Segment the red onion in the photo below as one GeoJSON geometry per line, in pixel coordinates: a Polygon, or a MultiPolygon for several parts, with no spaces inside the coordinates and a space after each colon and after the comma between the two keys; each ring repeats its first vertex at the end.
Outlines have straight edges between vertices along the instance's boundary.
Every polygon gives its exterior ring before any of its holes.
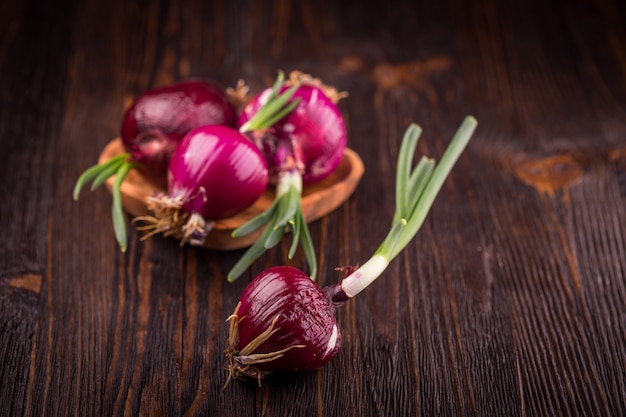
{"type": "Polygon", "coordinates": [[[125,148],[130,154],[131,159],[141,165],[137,166],[153,178],[165,177],[170,157],[183,137],[192,129],[206,125],[222,125],[234,127],[236,120],[235,108],[228,99],[224,91],[215,85],[204,80],[192,79],[148,91],[136,99],[124,115],[121,127],[121,136],[125,148]]]}
{"type": "MultiPolygon", "coordinates": [[[[295,163],[302,176],[303,185],[308,185],[326,178],[337,168],[343,155],[347,141],[346,129],[342,115],[336,104],[327,95],[328,87],[323,86],[319,81],[298,73],[292,73],[290,82],[282,86],[279,91],[283,92],[287,90],[289,85],[300,83],[290,100],[298,100],[298,104],[289,114],[255,137],[259,147],[267,156],[274,182],[278,181],[277,176],[285,170],[284,164],[287,157],[293,157],[295,163]],[[276,154],[279,149],[289,151],[290,155],[276,154]],[[284,144],[285,149],[280,147],[284,144]]],[[[237,123],[243,131],[253,130],[250,121],[267,102],[273,91],[270,87],[251,99],[244,107],[237,123]]]]}
{"type": "Polygon", "coordinates": [[[240,130],[248,132],[268,161],[270,172],[270,181],[277,185],[276,203],[265,213],[236,230],[232,236],[243,236],[266,225],[265,232],[230,271],[227,278],[232,282],[265,250],[277,244],[286,229],[293,232],[294,240],[288,256],[293,257],[299,239],[301,239],[312,277],[317,274],[317,263],[306,221],[303,217],[300,201],[303,187],[328,177],[338,166],[345,150],[347,139],[346,128],[340,111],[333,99],[337,100],[343,96],[330,87],[325,87],[317,80],[295,71],[288,82],[284,84],[280,75],[275,85],[252,98],[244,107],[239,119],[240,130]],[[293,109],[270,126],[259,130],[260,122],[267,120],[262,111],[276,98],[282,95],[290,97],[288,102],[293,109]]]}
{"type": "Polygon", "coordinates": [[[388,265],[408,244],[419,230],[451,170],[468,143],[476,127],[476,120],[469,115],[461,125],[437,166],[432,159],[423,157],[416,167],[412,167],[414,153],[422,129],[412,124],[406,131],[399,151],[396,179],[396,208],[389,233],[368,261],[359,267],[345,268],[346,275],[340,283],[321,288],[304,273],[292,267],[281,266],[271,268],[257,275],[244,290],[238,304],[230,318],[228,344],[225,351],[229,370],[228,382],[232,379],[255,378],[260,383],[262,378],[273,372],[284,371],[305,371],[319,368],[331,360],[339,350],[341,337],[334,315],[338,307],[362,291],[384,272],[388,265]]]}
{"type": "Polygon", "coordinates": [[[182,243],[188,242],[193,245],[201,245],[213,226],[213,220],[233,215],[254,203],[266,189],[268,182],[268,169],[264,158],[255,146],[242,134],[235,129],[218,125],[207,125],[192,130],[182,140],[170,159],[168,173],[168,194],[149,198],[147,202],[156,215],[140,217],[136,220],[148,222],[139,230],[150,230],[144,239],[158,232],[179,237],[182,243]]]}
{"type": "Polygon", "coordinates": [[[160,185],[166,185],[166,172],[170,157],[186,133],[197,127],[214,124],[234,126],[236,119],[235,109],[223,91],[215,85],[203,80],[188,80],[160,88],[150,90],[138,97],[124,115],[121,127],[122,142],[127,152],[104,163],[90,167],[78,179],[73,192],[74,199],[78,199],[80,191],[88,182],[93,181],[91,189],[96,189],[112,175],[116,176],[113,188],[113,220],[116,237],[122,251],[125,251],[127,242],[123,211],[121,201],[120,186],[125,177],[132,168],[136,168],[152,181],[160,185]]]}
{"type": "Polygon", "coordinates": [[[234,339],[229,342],[229,348],[234,350],[229,356],[231,369],[235,376],[243,375],[258,378],[269,372],[294,370],[305,371],[319,368],[331,359],[340,347],[340,334],[336,323],[334,306],[322,293],[320,287],[313,282],[310,277],[294,267],[278,266],[266,270],[257,276],[245,289],[240,302],[231,318],[231,329],[230,334],[234,339]],[[261,369],[254,364],[262,360],[266,361],[261,369]]]}

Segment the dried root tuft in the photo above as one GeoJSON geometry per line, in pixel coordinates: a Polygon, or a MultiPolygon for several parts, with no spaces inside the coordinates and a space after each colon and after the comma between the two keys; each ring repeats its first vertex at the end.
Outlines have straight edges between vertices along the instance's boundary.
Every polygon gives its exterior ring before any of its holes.
{"type": "Polygon", "coordinates": [[[292,85],[298,83],[305,85],[309,85],[317,87],[321,89],[324,93],[332,102],[336,104],[342,99],[348,97],[348,92],[342,91],[343,92],[338,91],[335,87],[328,85],[324,84],[319,78],[314,78],[311,74],[306,74],[300,71],[294,70],[289,75],[289,79],[286,83],[292,85]]]}
{"type": "Polygon", "coordinates": [[[234,105],[237,111],[237,114],[239,114],[247,102],[249,98],[249,88],[243,79],[240,79],[237,84],[234,88],[230,87],[226,88],[226,94],[231,103],[234,105]]]}
{"type": "Polygon", "coordinates": [[[228,365],[229,376],[223,388],[227,387],[231,380],[251,378],[257,380],[259,386],[261,386],[261,380],[270,373],[259,368],[255,365],[272,361],[281,358],[288,351],[294,348],[303,348],[305,345],[298,344],[276,351],[265,353],[254,353],[256,349],[260,346],[280,329],[275,326],[279,316],[275,317],[267,329],[265,330],[243,348],[238,351],[239,337],[238,327],[240,322],[244,320],[246,316],[240,317],[237,313],[242,303],[238,303],[232,315],[226,320],[230,322],[227,348],[225,349],[228,365]]]}
{"type": "Polygon", "coordinates": [[[146,200],[147,208],[155,214],[151,216],[149,215],[136,217],[133,221],[143,223],[136,229],[144,233],[140,240],[145,240],[157,234],[162,234],[166,237],[174,237],[180,241],[181,246],[187,243],[198,246],[203,244],[207,234],[209,233],[213,226],[213,222],[208,222],[197,214],[190,214],[181,210],[182,204],[182,197],[172,198],[162,194],[154,197],[148,197],[146,200]]]}

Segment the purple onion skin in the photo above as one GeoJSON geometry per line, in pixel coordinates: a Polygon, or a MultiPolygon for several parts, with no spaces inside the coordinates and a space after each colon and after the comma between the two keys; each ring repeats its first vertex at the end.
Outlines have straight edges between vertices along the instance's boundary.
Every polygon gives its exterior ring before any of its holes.
{"type": "Polygon", "coordinates": [[[168,197],[183,199],[182,209],[189,213],[196,213],[207,219],[216,219],[233,215],[248,207],[257,200],[266,189],[268,182],[268,169],[266,161],[254,144],[237,130],[222,125],[208,125],[191,130],[182,140],[170,159],[168,174],[168,197]]]}
{"type": "Polygon", "coordinates": [[[258,274],[245,289],[241,297],[241,302],[236,315],[241,318],[238,325],[239,337],[238,350],[242,349],[251,341],[270,326],[273,320],[278,317],[274,327],[279,329],[255,350],[254,353],[268,353],[284,349],[294,345],[303,345],[288,350],[278,359],[253,365],[264,372],[285,371],[307,371],[320,368],[332,359],[340,348],[341,339],[335,316],[335,307],[319,286],[307,275],[296,268],[288,266],[275,266],[258,274]]]}
{"type": "MultiPolygon", "coordinates": [[[[337,167],[341,161],[347,142],[347,134],[345,124],[339,108],[324,94],[323,90],[315,86],[304,84],[298,88],[291,100],[299,98],[300,102],[294,110],[274,125],[268,130],[267,140],[289,140],[293,148],[294,155],[297,162],[303,165],[302,179],[304,185],[315,183],[329,176],[337,167]]],[[[253,116],[263,104],[271,90],[267,89],[250,99],[239,116],[238,126],[241,126],[253,116]]],[[[272,170],[273,155],[268,149],[264,149],[272,170]]],[[[285,91],[289,86],[283,86],[280,92],[285,91]]]]}
{"type": "Polygon", "coordinates": [[[203,125],[222,125],[234,127],[237,119],[235,108],[221,89],[208,81],[193,79],[150,90],[139,96],[125,113],[121,127],[121,136],[125,148],[131,155],[133,161],[140,163],[139,168],[144,174],[153,179],[165,179],[170,157],[182,139],[190,130],[203,125]]]}

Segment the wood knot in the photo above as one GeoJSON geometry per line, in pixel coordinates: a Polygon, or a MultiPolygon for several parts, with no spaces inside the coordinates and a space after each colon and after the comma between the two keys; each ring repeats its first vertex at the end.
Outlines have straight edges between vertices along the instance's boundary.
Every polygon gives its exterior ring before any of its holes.
{"type": "Polygon", "coordinates": [[[626,146],[621,148],[616,148],[609,151],[608,156],[608,161],[612,164],[617,176],[617,179],[620,192],[622,195],[626,195],[626,146]]]}
{"type": "Polygon", "coordinates": [[[344,72],[348,72],[355,73],[360,72],[366,70],[367,64],[364,59],[356,55],[347,55],[342,57],[339,63],[339,69],[344,72]]]}
{"type": "Polygon", "coordinates": [[[381,63],[375,66],[372,71],[372,77],[375,84],[380,88],[384,90],[389,90],[406,85],[418,88],[423,87],[429,83],[428,79],[432,74],[447,70],[452,66],[451,60],[446,57],[432,57],[422,60],[413,60],[397,64],[381,63]]]}
{"type": "Polygon", "coordinates": [[[621,170],[626,171],[626,147],[622,148],[616,148],[609,151],[608,156],[609,161],[614,164],[617,168],[621,170]]]}
{"type": "Polygon", "coordinates": [[[514,167],[514,172],[518,179],[519,179],[527,185],[532,187],[542,194],[553,196],[557,192],[570,186],[581,178],[587,164],[582,155],[570,154],[559,154],[551,156],[539,158],[534,158],[528,157],[518,162],[514,167]]]}
{"type": "Polygon", "coordinates": [[[40,293],[43,279],[42,275],[34,274],[28,274],[19,276],[8,279],[8,285],[15,288],[18,288],[38,294],[40,293]]]}

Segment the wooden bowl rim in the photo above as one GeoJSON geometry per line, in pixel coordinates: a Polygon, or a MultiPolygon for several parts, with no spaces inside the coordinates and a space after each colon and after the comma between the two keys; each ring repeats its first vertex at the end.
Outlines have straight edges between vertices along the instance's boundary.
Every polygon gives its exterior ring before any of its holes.
{"type": "MultiPolygon", "coordinates": [[[[336,209],[341,205],[352,195],[364,172],[364,165],[358,154],[351,149],[346,148],[339,166],[329,177],[317,183],[303,188],[303,194],[301,203],[305,220],[310,223],[328,214],[336,209]]],[[[261,232],[238,238],[230,238],[230,233],[236,228],[268,208],[274,199],[275,193],[274,188],[270,186],[258,200],[248,208],[231,217],[214,220],[214,227],[208,236],[204,246],[209,248],[220,249],[235,249],[248,246],[253,243],[261,232]]],[[[143,201],[147,196],[161,192],[167,192],[164,188],[154,184],[148,180],[135,169],[132,169],[121,185],[122,200],[124,208],[127,212],[136,217],[150,214],[143,201]]],[[[125,152],[121,139],[116,137],[106,145],[99,156],[98,163],[103,163],[116,156],[125,152]]],[[[114,176],[105,181],[106,186],[110,193],[114,180],[114,176]]]]}

